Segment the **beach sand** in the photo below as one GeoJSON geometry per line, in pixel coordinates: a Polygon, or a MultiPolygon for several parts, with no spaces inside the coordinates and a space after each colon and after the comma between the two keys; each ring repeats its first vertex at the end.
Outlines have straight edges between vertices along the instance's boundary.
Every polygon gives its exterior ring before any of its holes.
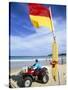
{"type": "MultiPolygon", "coordinates": [[[[65,85],[66,83],[66,64],[62,64],[64,65],[59,65],[59,76],[58,74],[59,78],[57,81],[55,81],[53,80],[51,70],[51,68],[52,70],[51,65],[45,66],[48,68],[49,74],[49,81],[45,84],[43,84],[39,82],[32,82],[32,86],[30,87],[39,87],[50,86],[61,85],[65,85]]],[[[18,73],[19,73],[21,69],[15,69],[11,71],[10,74],[10,81],[13,88],[22,87],[21,82],[19,81],[21,81],[18,75],[18,73]]]]}

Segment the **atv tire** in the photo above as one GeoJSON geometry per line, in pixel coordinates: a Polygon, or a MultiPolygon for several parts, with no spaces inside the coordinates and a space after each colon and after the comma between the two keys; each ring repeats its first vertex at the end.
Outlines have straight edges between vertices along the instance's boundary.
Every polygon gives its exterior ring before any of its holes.
{"type": "Polygon", "coordinates": [[[27,76],[27,77],[24,78],[23,83],[23,87],[30,87],[32,84],[32,78],[27,76]]]}
{"type": "Polygon", "coordinates": [[[42,83],[46,84],[49,80],[49,76],[46,74],[42,76],[41,79],[42,83]]]}

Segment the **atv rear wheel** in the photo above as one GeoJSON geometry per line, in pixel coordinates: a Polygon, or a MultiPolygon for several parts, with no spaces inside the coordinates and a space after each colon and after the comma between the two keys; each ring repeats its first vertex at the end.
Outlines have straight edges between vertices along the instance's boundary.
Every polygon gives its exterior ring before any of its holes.
{"type": "Polygon", "coordinates": [[[47,83],[49,79],[49,77],[46,73],[46,75],[43,75],[41,79],[42,81],[42,83],[47,83]]]}
{"type": "Polygon", "coordinates": [[[32,78],[30,77],[25,77],[23,81],[23,87],[30,87],[32,84],[32,78]]]}

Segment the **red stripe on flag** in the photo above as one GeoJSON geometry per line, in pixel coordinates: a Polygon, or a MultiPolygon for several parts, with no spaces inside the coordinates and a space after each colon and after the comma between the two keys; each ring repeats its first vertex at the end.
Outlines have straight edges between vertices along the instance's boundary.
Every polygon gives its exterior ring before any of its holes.
{"type": "Polygon", "coordinates": [[[50,12],[48,8],[39,4],[31,3],[28,4],[29,8],[29,11],[30,15],[33,15],[38,16],[36,15],[40,16],[43,16],[50,17],[50,12]]]}

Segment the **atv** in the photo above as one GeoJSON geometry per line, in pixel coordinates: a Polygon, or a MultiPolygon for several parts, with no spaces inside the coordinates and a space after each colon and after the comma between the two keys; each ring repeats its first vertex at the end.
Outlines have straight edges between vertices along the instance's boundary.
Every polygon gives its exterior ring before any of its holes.
{"type": "Polygon", "coordinates": [[[23,72],[23,69],[20,73],[20,74],[22,78],[22,86],[25,87],[30,87],[32,85],[32,81],[34,81],[38,80],[45,84],[46,83],[48,82],[49,78],[48,73],[48,69],[44,67],[40,69],[35,69],[35,71],[32,67],[28,67],[28,71],[26,68],[23,72]]]}

